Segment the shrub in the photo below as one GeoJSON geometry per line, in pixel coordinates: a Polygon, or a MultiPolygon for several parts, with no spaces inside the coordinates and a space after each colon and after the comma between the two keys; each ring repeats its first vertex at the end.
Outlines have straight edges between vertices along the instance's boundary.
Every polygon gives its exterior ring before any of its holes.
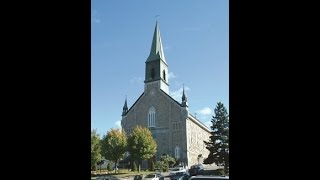
{"type": "Polygon", "coordinates": [[[107,170],[110,171],[112,171],[111,163],[109,162],[107,166],[107,170]]]}
{"type": "Polygon", "coordinates": [[[162,171],[164,172],[168,172],[169,167],[168,164],[164,164],[163,168],[162,166],[162,171]]]}

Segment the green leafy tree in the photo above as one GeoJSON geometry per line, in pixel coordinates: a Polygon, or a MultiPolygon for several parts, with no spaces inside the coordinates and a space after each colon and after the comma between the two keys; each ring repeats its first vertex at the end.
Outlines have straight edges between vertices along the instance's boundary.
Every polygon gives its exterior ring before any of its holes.
{"type": "Polygon", "coordinates": [[[96,170],[98,162],[100,162],[102,157],[101,158],[101,153],[100,138],[98,133],[97,135],[96,129],[92,130],[91,131],[91,168],[92,170],[96,170]]]}
{"type": "MultiPolygon", "coordinates": [[[[122,159],[127,148],[127,138],[125,132],[120,130],[121,129],[111,129],[111,130],[107,132],[107,134],[103,136],[102,143],[102,154],[107,158],[115,162],[115,167],[117,167],[117,165],[118,161],[122,159]]],[[[117,168],[114,169],[117,171],[117,168]]]]}
{"type": "Polygon", "coordinates": [[[215,115],[213,116],[211,120],[212,124],[211,128],[212,130],[209,142],[203,141],[206,145],[206,147],[210,152],[207,158],[205,159],[204,160],[204,164],[210,164],[214,163],[219,166],[223,166],[225,174],[229,174],[229,116],[227,112],[227,110],[221,102],[218,102],[216,107],[214,111],[215,115]]]}
{"type": "Polygon", "coordinates": [[[133,160],[134,160],[138,161],[139,173],[140,171],[140,165],[142,161],[142,160],[146,160],[154,156],[156,152],[157,146],[156,142],[155,142],[149,129],[144,127],[138,126],[136,126],[133,130],[132,134],[128,137],[128,150],[133,160]]]}
{"type": "Polygon", "coordinates": [[[167,172],[169,167],[175,164],[176,162],[175,158],[172,157],[166,154],[163,154],[160,159],[160,160],[164,166],[162,166],[163,170],[162,168],[163,172],[167,172]]]}
{"type": "Polygon", "coordinates": [[[108,171],[112,171],[111,162],[109,161],[107,165],[107,169],[108,171]]]}
{"type": "Polygon", "coordinates": [[[155,167],[161,172],[166,172],[167,168],[168,170],[168,165],[166,164],[162,161],[156,161],[155,167]]]}
{"type": "Polygon", "coordinates": [[[171,166],[175,164],[176,163],[176,159],[166,154],[164,154],[160,157],[160,161],[157,161],[155,167],[156,165],[156,168],[163,172],[167,172],[169,170],[169,166],[171,166]]]}

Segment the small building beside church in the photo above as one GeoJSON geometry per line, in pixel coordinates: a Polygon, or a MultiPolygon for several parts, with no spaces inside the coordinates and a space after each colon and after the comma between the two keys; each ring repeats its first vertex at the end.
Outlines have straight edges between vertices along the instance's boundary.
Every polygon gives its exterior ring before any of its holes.
{"type": "MultiPolygon", "coordinates": [[[[162,154],[167,154],[177,159],[185,166],[191,166],[199,163],[199,158],[200,154],[203,157],[207,157],[209,152],[205,147],[204,140],[208,142],[211,130],[188,111],[188,106],[187,97],[184,90],[181,98],[181,102],[178,102],[169,95],[168,64],[165,58],[162,44],[158,22],[156,22],[150,54],[145,62],[145,70],[144,91],[140,96],[129,109],[126,100],[123,108],[121,124],[128,136],[137,125],[149,128],[157,144],[157,152],[154,160],[159,161],[162,154]]],[[[141,168],[146,168],[148,163],[144,162],[141,168]]],[[[203,158],[200,158],[202,162],[203,158]]]]}

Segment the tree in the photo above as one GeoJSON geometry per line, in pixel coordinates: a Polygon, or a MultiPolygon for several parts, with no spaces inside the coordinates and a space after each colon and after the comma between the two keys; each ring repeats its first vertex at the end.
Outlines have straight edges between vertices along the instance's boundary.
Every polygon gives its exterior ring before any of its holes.
{"type": "Polygon", "coordinates": [[[214,111],[215,115],[213,116],[211,120],[212,124],[211,128],[212,130],[209,142],[203,141],[206,145],[206,150],[207,148],[210,152],[208,156],[204,161],[204,164],[210,164],[214,163],[219,166],[223,166],[225,174],[229,174],[229,116],[227,112],[227,110],[221,102],[218,102],[216,107],[214,111]]]}
{"type": "Polygon", "coordinates": [[[101,172],[101,167],[104,163],[106,161],[102,160],[100,161],[96,164],[100,166],[100,174],[101,172]]]}
{"type": "Polygon", "coordinates": [[[155,155],[157,147],[157,145],[151,134],[150,130],[147,128],[139,126],[136,126],[133,130],[132,134],[128,137],[128,150],[133,160],[137,160],[138,161],[139,173],[140,171],[140,165],[142,161],[142,160],[146,160],[150,158],[155,155]]]}
{"type": "Polygon", "coordinates": [[[96,170],[97,163],[101,161],[101,153],[100,155],[101,151],[100,140],[99,134],[97,134],[96,129],[92,130],[91,131],[91,168],[92,170],[96,170]]]}
{"type": "Polygon", "coordinates": [[[174,160],[176,159],[164,153],[160,158],[160,161],[157,161],[155,167],[156,165],[156,168],[163,172],[167,172],[169,170],[169,166],[171,167],[178,161],[174,160]]]}
{"type": "Polygon", "coordinates": [[[102,143],[102,153],[105,157],[106,158],[115,162],[115,170],[117,173],[117,164],[120,159],[123,158],[124,153],[126,152],[127,146],[127,138],[125,132],[120,130],[121,129],[111,129],[111,130],[107,132],[107,134],[103,136],[102,143]]]}
{"type": "Polygon", "coordinates": [[[172,157],[166,154],[163,154],[160,159],[160,160],[164,166],[165,169],[162,170],[165,172],[168,170],[169,166],[171,166],[175,164],[176,162],[175,158],[172,157]]]}
{"type": "Polygon", "coordinates": [[[109,161],[107,165],[107,169],[109,172],[112,171],[111,162],[109,161]]]}

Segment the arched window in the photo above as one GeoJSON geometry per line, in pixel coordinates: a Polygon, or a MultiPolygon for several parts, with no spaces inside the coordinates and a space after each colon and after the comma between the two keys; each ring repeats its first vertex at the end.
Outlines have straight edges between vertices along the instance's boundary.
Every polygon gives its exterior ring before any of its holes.
{"type": "Polygon", "coordinates": [[[149,109],[148,116],[148,127],[155,127],[156,125],[156,112],[154,107],[152,107],[149,109]]]}
{"type": "Polygon", "coordinates": [[[178,146],[176,146],[175,151],[175,157],[176,159],[180,158],[180,147],[178,146]]]}
{"type": "Polygon", "coordinates": [[[166,74],[164,69],[163,72],[163,79],[166,80],[166,74]]]}
{"type": "Polygon", "coordinates": [[[151,70],[151,78],[154,79],[155,77],[155,69],[153,67],[151,70]]]}

